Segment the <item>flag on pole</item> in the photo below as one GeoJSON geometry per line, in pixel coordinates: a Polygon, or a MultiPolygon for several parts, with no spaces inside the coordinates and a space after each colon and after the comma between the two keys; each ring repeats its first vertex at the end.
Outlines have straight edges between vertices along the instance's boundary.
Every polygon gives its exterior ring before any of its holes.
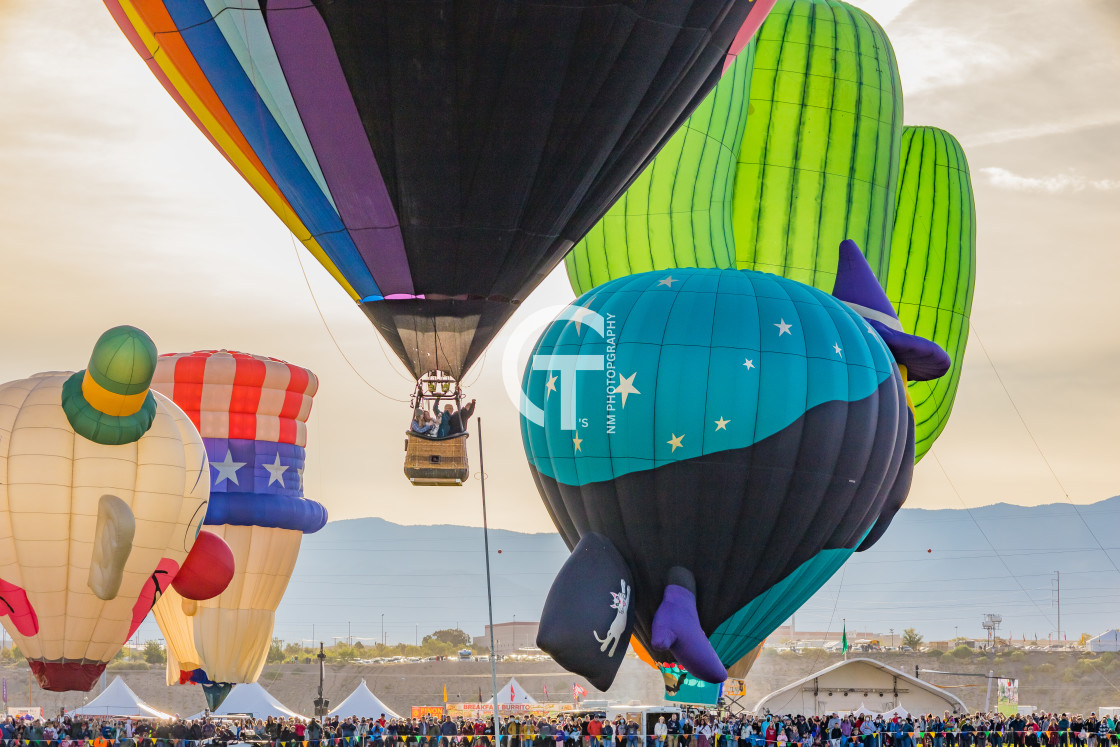
{"type": "Polygon", "coordinates": [[[512,704],[515,700],[515,693],[514,686],[512,681],[511,679],[510,688],[510,699],[512,704]]]}
{"type": "Polygon", "coordinates": [[[846,655],[849,650],[849,645],[846,633],[846,620],[843,627],[842,642],[842,653],[846,655]]]}
{"type": "Polygon", "coordinates": [[[588,691],[577,683],[573,683],[572,690],[573,698],[577,700],[581,697],[585,697],[588,693],[588,691]]]}
{"type": "Polygon", "coordinates": [[[548,690],[547,685],[546,683],[543,687],[544,691],[544,696],[547,700],[548,696],[548,690]]]}

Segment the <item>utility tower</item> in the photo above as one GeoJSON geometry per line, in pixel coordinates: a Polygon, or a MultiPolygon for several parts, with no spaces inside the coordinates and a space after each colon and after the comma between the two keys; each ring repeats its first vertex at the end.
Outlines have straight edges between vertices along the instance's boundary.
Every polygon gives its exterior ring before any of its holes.
{"type": "Polygon", "coordinates": [[[995,632],[1002,621],[1002,616],[994,613],[989,613],[984,615],[981,625],[986,630],[989,650],[994,649],[995,639],[995,632]]]}

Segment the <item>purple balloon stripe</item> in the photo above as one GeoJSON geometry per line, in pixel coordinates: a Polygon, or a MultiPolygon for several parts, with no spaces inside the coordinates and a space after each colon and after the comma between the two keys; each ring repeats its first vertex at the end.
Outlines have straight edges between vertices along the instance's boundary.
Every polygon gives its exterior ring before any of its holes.
{"type": "Polygon", "coordinates": [[[382,292],[386,294],[410,294],[415,292],[399,222],[326,26],[318,12],[307,0],[269,0],[267,19],[269,32],[290,90],[341,217],[362,257],[382,292]]]}

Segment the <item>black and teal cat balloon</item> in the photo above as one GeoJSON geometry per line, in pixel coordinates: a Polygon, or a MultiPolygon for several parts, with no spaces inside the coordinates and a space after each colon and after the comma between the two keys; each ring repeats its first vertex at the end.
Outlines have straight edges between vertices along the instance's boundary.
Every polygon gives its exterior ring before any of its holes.
{"type": "Polygon", "coordinates": [[[855,244],[844,242],[836,297],[794,281],[755,271],[684,269],[635,275],[611,281],[581,296],[541,335],[523,381],[522,436],[530,468],[553,521],[573,553],[549,592],[537,644],[564,666],[604,690],[612,683],[632,632],[661,661],[676,661],[702,680],[721,683],[729,666],[745,656],[831,577],[852,553],[876,540],[904,500],[912,479],[915,423],[906,396],[906,363],[917,363],[925,376],[949,361],[936,345],[902,332],[886,298],[855,244]]]}

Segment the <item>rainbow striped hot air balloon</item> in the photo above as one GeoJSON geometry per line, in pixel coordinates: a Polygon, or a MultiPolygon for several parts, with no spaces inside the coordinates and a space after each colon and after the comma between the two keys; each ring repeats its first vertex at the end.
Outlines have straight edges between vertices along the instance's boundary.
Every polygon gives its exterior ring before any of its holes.
{"type": "Polygon", "coordinates": [[[3,622],[44,690],[90,690],[108,663],[145,618],[157,596],[166,589],[191,550],[205,513],[209,488],[207,459],[202,441],[186,415],[167,398],[149,388],[156,365],[156,347],[140,329],[124,326],[106,331],[96,343],[87,369],[76,373],[45,373],[0,385],[0,570],[3,622]]]}
{"type": "Polygon", "coordinates": [[[366,314],[415,378],[439,369],[458,381],[524,299],[607,209],[718,79],[725,58],[742,46],[774,0],[676,0],[614,1],[528,0],[379,3],[366,0],[238,2],[223,0],[104,0],[109,12],[166,90],[366,314]]]}
{"type": "Polygon", "coordinates": [[[185,601],[172,590],[155,607],[156,618],[168,641],[167,684],[191,680],[204,684],[211,708],[218,706],[233,683],[256,682],[271,646],[275,611],[283,595],[296,560],[303,534],[317,531],[325,525],[328,515],[323,505],[303,497],[306,423],[319,380],[310,370],[271,358],[226,351],[204,351],[160,357],[152,386],[178,403],[199,429],[211,460],[211,502],[205,521],[210,530],[224,538],[234,552],[236,570],[227,590],[213,599],[197,602],[185,601]]]}

